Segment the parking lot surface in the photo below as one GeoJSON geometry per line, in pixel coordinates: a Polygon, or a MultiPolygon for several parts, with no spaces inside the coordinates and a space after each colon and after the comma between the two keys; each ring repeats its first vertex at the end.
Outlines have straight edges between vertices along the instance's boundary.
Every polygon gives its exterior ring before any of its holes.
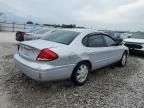
{"type": "Polygon", "coordinates": [[[81,108],[86,107],[86,108],[90,107],[105,108],[144,108],[144,61],[143,57],[135,56],[134,55],[129,57],[127,66],[123,68],[117,66],[113,67],[109,67],[95,71],[90,74],[89,79],[86,84],[80,87],[69,84],[67,81],[45,82],[44,83],[35,81],[20,73],[20,71],[15,67],[13,57],[17,50],[17,46],[18,42],[15,41],[14,34],[16,33],[0,33],[0,108],[41,108],[54,107],[61,108],[70,107],[81,108]]]}

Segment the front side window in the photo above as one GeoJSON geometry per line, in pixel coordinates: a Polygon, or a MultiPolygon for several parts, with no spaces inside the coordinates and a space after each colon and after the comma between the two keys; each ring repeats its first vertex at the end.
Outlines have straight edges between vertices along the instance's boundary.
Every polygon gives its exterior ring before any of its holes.
{"type": "Polygon", "coordinates": [[[64,44],[68,45],[81,33],[73,31],[61,30],[59,30],[54,32],[50,34],[49,34],[42,39],[45,40],[55,42],[64,44]]]}
{"type": "Polygon", "coordinates": [[[105,42],[102,35],[92,35],[94,36],[89,36],[88,39],[88,45],[87,43],[88,47],[105,47],[105,45],[106,47],[105,42]]]}
{"type": "Polygon", "coordinates": [[[112,46],[116,45],[116,42],[111,38],[107,36],[104,36],[104,38],[106,42],[106,43],[108,46],[112,46]]]}

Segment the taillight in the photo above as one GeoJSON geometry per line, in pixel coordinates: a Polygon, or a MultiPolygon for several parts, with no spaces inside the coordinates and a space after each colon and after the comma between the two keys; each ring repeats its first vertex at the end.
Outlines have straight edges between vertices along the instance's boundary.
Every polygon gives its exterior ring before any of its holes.
{"type": "Polygon", "coordinates": [[[48,49],[43,49],[37,57],[37,59],[35,60],[42,61],[50,61],[54,60],[58,58],[58,55],[54,52],[48,49]]]}

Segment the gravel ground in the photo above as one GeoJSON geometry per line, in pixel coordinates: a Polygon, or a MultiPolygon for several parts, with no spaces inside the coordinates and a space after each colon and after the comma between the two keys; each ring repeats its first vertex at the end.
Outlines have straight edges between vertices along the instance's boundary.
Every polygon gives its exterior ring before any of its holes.
{"type": "Polygon", "coordinates": [[[16,43],[15,36],[16,33],[14,32],[0,32],[0,43],[16,43]]]}
{"type": "Polygon", "coordinates": [[[127,66],[123,68],[115,66],[114,68],[108,67],[94,72],[90,75],[89,79],[85,85],[80,87],[75,86],[70,84],[66,81],[48,82],[43,83],[37,82],[20,73],[18,69],[16,69],[14,63],[13,59],[13,55],[16,51],[17,43],[13,42],[7,42],[2,41],[4,42],[0,42],[0,108],[41,108],[54,107],[63,108],[68,107],[85,108],[89,107],[106,108],[144,108],[144,60],[142,57],[132,56],[129,57],[127,66]]]}

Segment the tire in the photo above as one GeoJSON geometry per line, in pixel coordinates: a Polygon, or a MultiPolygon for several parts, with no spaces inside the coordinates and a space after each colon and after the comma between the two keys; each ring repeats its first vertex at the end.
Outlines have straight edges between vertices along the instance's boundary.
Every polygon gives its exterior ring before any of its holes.
{"type": "Polygon", "coordinates": [[[128,56],[127,52],[124,52],[121,59],[119,63],[120,66],[122,67],[126,66],[127,62],[127,58],[128,56]]]}
{"type": "Polygon", "coordinates": [[[85,62],[82,62],[78,64],[73,71],[71,79],[74,84],[80,86],[84,84],[85,84],[85,83],[87,80],[89,75],[90,69],[90,65],[89,64],[85,62]]]}

